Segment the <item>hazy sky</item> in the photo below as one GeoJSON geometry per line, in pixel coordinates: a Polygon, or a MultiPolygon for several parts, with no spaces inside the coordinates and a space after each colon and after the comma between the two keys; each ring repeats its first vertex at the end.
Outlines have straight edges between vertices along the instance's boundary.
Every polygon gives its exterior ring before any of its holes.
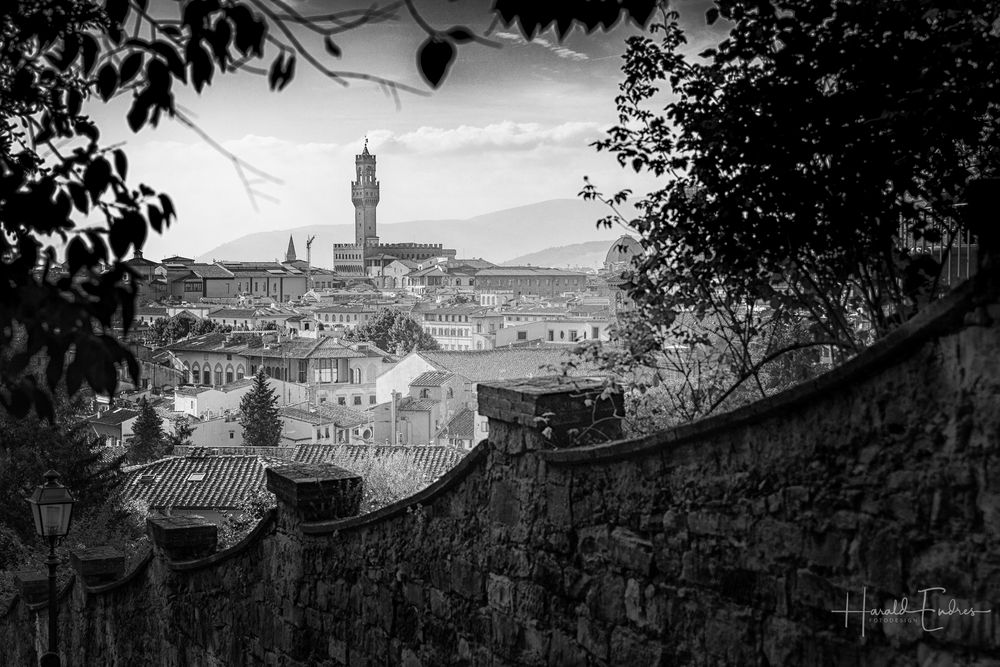
{"type": "MultiPolygon", "coordinates": [[[[607,191],[623,187],[644,188],[652,183],[620,169],[613,157],[588,146],[616,121],[615,102],[625,37],[639,32],[634,26],[621,24],[609,33],[573,33],[561,43],[550,33],[527,43],[512,29],[497,27],[490,36],[503,46],[497,49],[474,44],[463,45],[444,85],[426,97],[401,92],[400,108],[375,85],[358,81],[345,88],[319,74],[300,59],[294,81],[281,93],[270,92],[265,78],[246,74],[219,76],[201,95],[177,87],[177,101],[209,135],[241,158],[282,180],[282,184],[261,183],[259,190],[276,201],[261,199],[255,212],[231,163],[189,129],[169,119],[133,135],[123,121],[129,101],[92,102],[88,110],[104,129],[105,141],[125,141],[130,161],[130,178],[171,194],[181,219],[162,236],[151,236],[146,245],[147,256],[156,259],[175,253],[193,257],[242,234],[316,224],[351,224],[353,216],[349,185],[365,135],[377,159],[381,185],[380,222],[467,217],[547,199],[576,197],[585,174],[607,191]]],[[[374,74],[427,90],[416,69],[415,51],[425,35],[403,11],[398,21],[366,26],[337,37],[344,56],[336,61],[314,40],[312,51],[332,68],[374,74]]],[[[490,1],[417,2],[424,17],[438,29],[463,24],[481,33],[490,23],[490,1]]],[[[293,3],[305,14],[357,6],[329,0],[306,0],[293,3]]],[[[585,241],[593,224],[581,220],[580,237],[565,242],[585,241]]],[[[703,23],[700,1],[690,13],[695,23],[703,23]]]]}

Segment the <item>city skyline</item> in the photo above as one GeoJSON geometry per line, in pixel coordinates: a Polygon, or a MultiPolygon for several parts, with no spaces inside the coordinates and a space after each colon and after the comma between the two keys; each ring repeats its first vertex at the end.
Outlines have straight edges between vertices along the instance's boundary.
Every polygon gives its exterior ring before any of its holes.
{"type": "MultiPolygon", "coordinates": [[[[177,91],[177,102],[208,136],[241,159],[282,181],[253,183],[258,194],[252,202],[231,162],[192,130],[167,119],[134,135],[125,125],[126,98],[119,98],[106,105],[94,101],[88,110],[104,129],[108,142],[125,142],[132,178],[173,196],[180,220],[162,235],[151,234],[143,251],[149,256],[198,255],[244,234],[318,225],[351,224],[354,215],[349,193],[355,158],[367,137],[371,150],[379,154],[383,193],[379,221],[388,224],[418,220],[460,219],[552,199],[576,197],[587,175],[607,192],[630,186],[640,193],[653,181],[622,169],[611,155],[590,147],[616,121],[614,99],[621,76],[619,69],[626,37],[641,31],[622,22],[608,33],[573,33],[560,43],[551,31],[528,43],[512,28],[496,27],[489,36],[500,48],[465,44],[441,88],[427,96],[400,93],[399,107],[376,86],[360,81],[343,88],[300,62],[294,81],[281,94],[269,92],[265,79],[245,74],[217,77],[201,96],[186,88],[177,91]]],[[[378,75],[424,90],[413,58],[423,33],[404,14],[397,22],[374,24],[337,36],[344,55],[341,62],[327,56],[330,66],[378,75]]],[[[465,25],[482,34],[490,25],[487,3],[425,3],[419,9],[434,26],[465,25]]],[[[697,24],[699,3],[686,3],[687,12],[697,24]]],[[[579,240],[590,240],[587,224],[581,224],[579,240]]],[[[317,3],[299,2],[303,13],[317,3]]]]}

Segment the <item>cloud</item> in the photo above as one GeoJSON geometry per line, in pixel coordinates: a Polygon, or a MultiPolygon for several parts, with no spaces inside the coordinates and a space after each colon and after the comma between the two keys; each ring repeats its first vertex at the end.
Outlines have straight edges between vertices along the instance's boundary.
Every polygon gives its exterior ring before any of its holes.
{"type": "Polygon", "coordinates": [[[578,61],[584,61],[590,58],[585,54],[554,43],[548,39],[541,37],[536,37],[530,43],[519,34],[508,32],[494,33],[493,37],[512,42],[517,45],[534,44],[547,49],[552,52],[560,58],[578,61]]]}
{"type": "Polygon", "coordinates": [[[453,128],[444,128],[423,126],[411,132],[397,133],[387,130],[375,130],[368,135],[373,148],[389,152],[410,152],[423,154],[491,150],[499,151],[520,150],[531,150],[542,147],[567,146],[577,148],[585,146],[600,136],[602,126],[598,123],[574,121],[546,127],[538,123],[519,123],[505,121],[480,127],[463,125],[453,128]]]}

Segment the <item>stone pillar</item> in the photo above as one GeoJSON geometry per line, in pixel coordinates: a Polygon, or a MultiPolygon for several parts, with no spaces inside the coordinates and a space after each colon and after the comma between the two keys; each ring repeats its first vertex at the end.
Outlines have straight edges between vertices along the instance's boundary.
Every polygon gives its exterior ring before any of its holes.
{"type": "Polygon", "coordinates": [[[92,548],[72,551],[70,561],[78,577],[88,586],[96,586],[117,580],[124,574],[125,558],[122,552],[110,546],[92,548]]]}
{"type": "Polygon", "coordinates": [[[298,521],[311,522],[332,520],[354,516],[359,513],[363,489],[361,476],[330,463],[310,464],[295,463],[265,469],[267,489],[275,494],[278,504],[279,514],[287,518],[295,517],[298,521]]]}
{"type": "Polygon", "coordinates": [[[482,384],[478,388],[479,412],[489,419],[490,442],[501,451],[513,454],[531,450],[576,446],[617,439],[621,437],[622,396],[620,392],[613,392],[602,398],[605,386],[603,381],[598,379],[553,376],[482,384]]]}
{"type": "Polygon", "coordinates": [[[29,605],[33,605],[43,603],[47,603],[49,598],[49,585],[47,572],[41,571],[26,571],[14,573],[19,593],[22,600],[29,605]]]}
{"type": "Polygon", "coordinates": [[[171,560],[191,560],[211,555],[216,549],[218,536],[217,526],[200,517],[184,516],[155,516],[147,519],[147,531],[155,547],[171,560]]]}

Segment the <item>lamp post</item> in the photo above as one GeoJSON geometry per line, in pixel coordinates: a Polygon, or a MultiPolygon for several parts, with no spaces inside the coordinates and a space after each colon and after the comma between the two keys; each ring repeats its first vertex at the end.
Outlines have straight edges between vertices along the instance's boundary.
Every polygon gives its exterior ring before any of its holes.
{"type": "Polygon", "coordinates": [[[57,650],[57,632],[56,569],[59,562],[54,549],[58,539],[67,536],[69,529],[75,500],[67,488],[59,483],[59,473],[51,469],[43,475],[47,480],[44,485],[38,486],[28,501],[31,507],[37,534],[49,541],[49,556],[46,561],[49,571],[49,600],[48,604],[49,616],[48,651],[40,657],[40,667],[59,667],[60,659],[57,650]]]}

